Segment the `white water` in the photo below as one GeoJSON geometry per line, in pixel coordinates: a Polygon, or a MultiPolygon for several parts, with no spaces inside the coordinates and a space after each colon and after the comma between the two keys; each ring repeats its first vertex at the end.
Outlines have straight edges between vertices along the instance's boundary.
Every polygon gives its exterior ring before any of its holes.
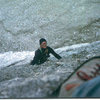
{"type": "Polygon", "coordinates": [[[0,68],[0,98],[23,98],[46,97],[50,96],[53,92],[74,70],[76,68],[85,61],[90,58],[94,56],[100,56],[100,41],[96,41],[98,42],[80,44],[69,46],[64,47],[56,49],[55,51],[60,54],[63,58],[59,61],[55,58],[52,55],[50,58],[47,62],[41,65],[33,65],[35,66],[29,65],[29,64],[31,60],[32,60],[34,55],[34,51],[32,52],[28,51],[18,52],[8,52],[1,54],[0,55],[0,59],[1,63],[0,68]]]}
{"type": "Polygon", "coordinates": [[[19,51],[24,51],[35,50],[38,46],[38,40],[42,37],[46,38],[48,42],[49,45],[55,48],[59,48],[59,47],[71,45],[75,44],[91,42],[100,40],[100,5],[99,0],[0,0],[0,52],[16,51],[21,50],[19,51]]]}
{"type": "Polygon", "coordinates": [[[52,93],[74,70],[78,66],[88,59],[94,56],[100,56],[100,0],[0,0],[0,98],[22,98],[47,97],[52,94],[52,93]],[[43,37],[46,38],[49,46],[53,47],[57,53],[61,55],[63,59],[59,61],[51,55],[49,61],[39,66],[34,65],[34,66],[29,65],[30,61],[34,58],[34,52],[39,46],[39,39],[43,37]]]}
{"type": "MultiPolygon", "coordinates": [[[[17,62],[24,61],[26,63],[28,63],[33,59],[34,55],[34,51],[32,52],[28,51],[18,52],[14,52],[10,51],[12,52],[7,52],[3,54],[0,54],[0,62],[1,60],[0,68],[5,67],[17,62]]],[[[55,49],[56,52],[60,54],[61,53],[68,50],[69,51],[74,50],[79,48],[84,47],[89,45],[89,43],[86,43],[82,44],[78,44],[70,46],[63,47],[61,48],[55,49]]],[[[70,55],[70,51],[68,54],[70,55]]],[[[72,56],[72,53],[71,54],[72,56]]],[[[51,56],[52,58],[52,55],[51,56]]]]}

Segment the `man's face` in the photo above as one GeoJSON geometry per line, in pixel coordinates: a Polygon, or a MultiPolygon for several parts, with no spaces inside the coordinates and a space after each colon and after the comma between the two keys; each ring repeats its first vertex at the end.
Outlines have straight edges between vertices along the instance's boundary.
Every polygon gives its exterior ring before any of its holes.
{"type": "Polygon", "coordinates": [[[40,47],[45,49],[47,46],[47,42],[42,42],[40,46],[40,47]]]}

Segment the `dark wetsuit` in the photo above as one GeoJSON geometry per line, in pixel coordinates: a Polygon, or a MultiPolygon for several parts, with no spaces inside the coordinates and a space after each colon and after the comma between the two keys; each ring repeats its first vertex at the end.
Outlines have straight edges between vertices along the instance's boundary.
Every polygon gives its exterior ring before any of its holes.
{"type": "Polygon", "coordinates": [[[50,53],[54,55],[57,59],[61,59],[61,56],[60,56],[51,48],[47,46],[47,48],[45,49],[41,48],[35,51],[35,55],[33,60],[31,61],[31,65],[37,64],[38,65],[44,63],[47,59],[47,58],[51,56],[49,55],[50,53]]]}

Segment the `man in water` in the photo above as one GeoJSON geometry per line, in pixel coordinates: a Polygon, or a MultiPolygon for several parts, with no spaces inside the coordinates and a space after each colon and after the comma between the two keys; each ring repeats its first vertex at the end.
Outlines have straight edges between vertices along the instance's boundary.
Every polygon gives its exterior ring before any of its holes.
{"type": "Polygon", "coordinates": [[[47,61],[47,59],[51,56],[49,55],[50,53],[53,54],[57,59],[61,59],[61,56],[56,53],[51,47],[47,46],[47,41],[43,38],[42,37],[39,41],[40,45],[40,48],[35,51],[35,55],[33,60],[31,61],[31,65],[37,64],[38,65],[39,65],[47,61]]]}

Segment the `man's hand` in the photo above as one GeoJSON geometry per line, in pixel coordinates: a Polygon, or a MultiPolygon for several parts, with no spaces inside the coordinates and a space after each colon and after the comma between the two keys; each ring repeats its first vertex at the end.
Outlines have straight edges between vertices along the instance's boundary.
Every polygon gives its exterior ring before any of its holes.
{"type": "Polygon", "coordinates": [[[59,66],[64,64],[63,59],[60,59],[56,62],[57,63],[55,64],[59,66]]]}

